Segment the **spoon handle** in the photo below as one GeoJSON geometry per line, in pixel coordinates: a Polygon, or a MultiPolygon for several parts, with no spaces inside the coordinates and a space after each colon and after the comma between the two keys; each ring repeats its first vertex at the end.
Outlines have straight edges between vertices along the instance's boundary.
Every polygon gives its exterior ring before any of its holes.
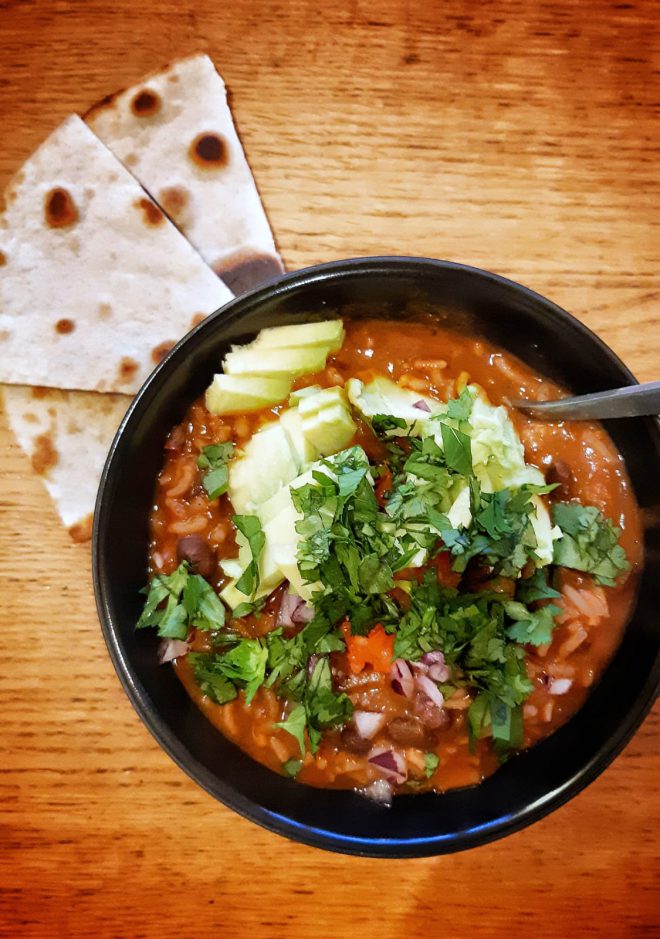
{"type": "Polygon", "coordinates": [[[551,419],[603,419],[655,415],[660,414],[660,380],[611,390],[544,402],[533,402],[521,399],[511,400],[510,404],[518,409],[535,417],[551,419]]]}

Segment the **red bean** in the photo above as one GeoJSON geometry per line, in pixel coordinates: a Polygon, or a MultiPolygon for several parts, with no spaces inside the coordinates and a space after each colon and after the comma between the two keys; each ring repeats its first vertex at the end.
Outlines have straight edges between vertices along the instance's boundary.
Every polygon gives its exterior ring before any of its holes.
{"type": "Polygon", "coordinates": [[[366,754],[371,748],[372,742],[361,737],[355,728],[349,725],[344,728],[341,733],[341,742],[345,749],[352,753],[359,754],[366,754]]]}
{"type": "Polygon", "coordinates": [[[205,577],[209,577],[213,573],[215,566],[215,560],[214,553],[206,541],[199,535],[191,534],[183,537],[178,541],[177,548],[177,557],[180,562],[185,560],[189,562],[193,571],[205,577]]]}
{"type": "Polygon", "coordinates": [[[393,719],[386,728],[386,732],[392,741],[406,747],[426,748],[432,744],[432,738],[426,727],[418,719],[411,717],[401,717],[393,719]]]}

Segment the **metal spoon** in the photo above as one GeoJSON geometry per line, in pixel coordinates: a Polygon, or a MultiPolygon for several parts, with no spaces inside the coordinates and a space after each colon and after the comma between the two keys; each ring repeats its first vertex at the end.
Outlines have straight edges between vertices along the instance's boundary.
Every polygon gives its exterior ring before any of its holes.
{"type": "Polygon", "coordinates": [[[656,415],[660,414],[660,380],[616,389],[550,401],[536,402],[523,399],[509,399],[510,405],[534,417],[556,420],[561,419],[604,419],[656,415]]]}

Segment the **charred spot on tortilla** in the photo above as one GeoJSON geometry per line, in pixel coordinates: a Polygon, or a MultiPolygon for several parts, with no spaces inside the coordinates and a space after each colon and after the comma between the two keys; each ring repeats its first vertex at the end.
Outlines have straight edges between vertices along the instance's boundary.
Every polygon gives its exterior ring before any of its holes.
{"type": "Polygon", "coordinates": [[[59,455],[49,435],[47,434],[40,434],[35,440],[35,449],[31,456],[31,463],[35,472],[40,475],[45,475],[59,462],[59,455]]]}
{"type": "Polygon", "coordinates": [[[138,157],[135,153],[131,152],[125,156],[123,160],[124,164],[128,167],[136,165],[138,161],[138,157]]]}
{"type": "Polygon", "coordinates": [[[7,258],[4,252],[0,250],[0,267],[5,266],[7,263],[7,258]]]}
{"type": "Polygon", "coordinates": [[[9,330],[5,329],[0,329],[0,341],[8,340],[9,339],[11,334],[9,330]]]}
{"type": "Polygon", "coordinates": [[[108,318],[112,312],[112,308],[110,304],[106,302],[101,302],[99,305],[98,312],[99,318],[104,319],[108,318]]]}
{"type": "Polygon", "coordinates": [[[52,395],[52,389],[42,386],[34,386],[32,389],[32,397],[37,400],[41,400],[47,397],[52,395]]]}
{"type": "Polygon", "coordinates": [[[162,102],[158,94],[147,88],[138,92],[133,98],[130,105],[133,114],[139,117],[147,117],[152,116],[160,110],[162,102]]]}
{"type": "Polygon", "coordinates": [[[132,380],[132,379],[139,368],[139,363],[130,357],[124,356],[120,361],[118,371],[118,377],[120,381],[125,382],[132,380]]]}
{"type": "Polygon", "coordinates": [[[146,224],[152,227],[156,227],[164,222],[164,216],[162,212],[152,201],[147,198],[141,198],[134,203],[134,206],[142,210],[146,224]]]}
{"type": "Polygon", "coordinates": [[[189,195],[186,189],[180,186],[172,186],[162,189],[157,195],[158,202],[174,222],[179,221],[181,215],[188,205],[189,201],[189,195]]]}
{"type": "Polygon", "coordinates": [[[39,418],[34,413],[30,412],[26,412],[23,416],[24,421],[27,423],[39,423],[39,418]]]}
{"type": "Polygon", "coordinates": [[[69,527],[68,531],[73,541],[77,543],[82,543],[90,540],[91,538],[93,525],[93,514],[91,513],[78,522],[69,527]]]}
{"type": "Polygon", "coordinates": [[[189,154],[192,160],[199,166],[205,169],[217,169],[226,165],[228,161],[228,149],[225,140],[217,134],[213,133],[204,133],[197,136],[191,145],[189,150],[189,154]]]}
{"type": "Polygon", "coordinates": [[[46,223],[52,228],[62,228],[70,226],[74,224],[78,221],[79,215],[78,210],[70,193],[65,188],[57,187],[47,192],[44,203],[44,211],[46,223]]]}
{"type": "Polygon", "coordinates": [[[55,326],[55,330],[59,335],[64,335],[72,333],[75,329],[75,322],[68,318],[62,318],[56,322],[55,326]]]}
{"type": "Polygon", "coordinates": [[[151,356],[152,360],[158,365],[176,343],[173,339],[172,341],[165,341],[156,346],[152,349],[151,356]]]}
{"type": "Polygon", "coordinates": [[[271,255],[243,250],[212,264],[212,269],[234,293],[238,294],[260,285],[283,273],[283,268],[279,259],[271,255]]]}
{"type": "Polygon", "coordinates": [[[206,313],[198,312],[192,315],[191,322],[191,328],[199,324],[206,318],[206,313]]]}

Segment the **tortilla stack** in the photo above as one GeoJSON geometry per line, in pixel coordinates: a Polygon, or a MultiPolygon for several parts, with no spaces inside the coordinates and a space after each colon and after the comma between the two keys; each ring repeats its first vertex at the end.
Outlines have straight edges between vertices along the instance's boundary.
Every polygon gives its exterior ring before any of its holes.
{"type": "Polygon", "coordinates": [[[260,198],[233,123],[224,83],[207,55],[196,55],[171,64],[132,87],[102,101],[85,115],[86,122],[147,190],[214,270],[235,293],[241,293],[281,273],[283,269],[260,198]]]}
{"type": "Polygon", "coordinates": [[[197,322],[229,300],[233,296],[122,165],[76,115],[58,127],[25,164],[6,191],[6,210],[0,226],[0,382],[134,394],[169,348],[197,322]]]}

